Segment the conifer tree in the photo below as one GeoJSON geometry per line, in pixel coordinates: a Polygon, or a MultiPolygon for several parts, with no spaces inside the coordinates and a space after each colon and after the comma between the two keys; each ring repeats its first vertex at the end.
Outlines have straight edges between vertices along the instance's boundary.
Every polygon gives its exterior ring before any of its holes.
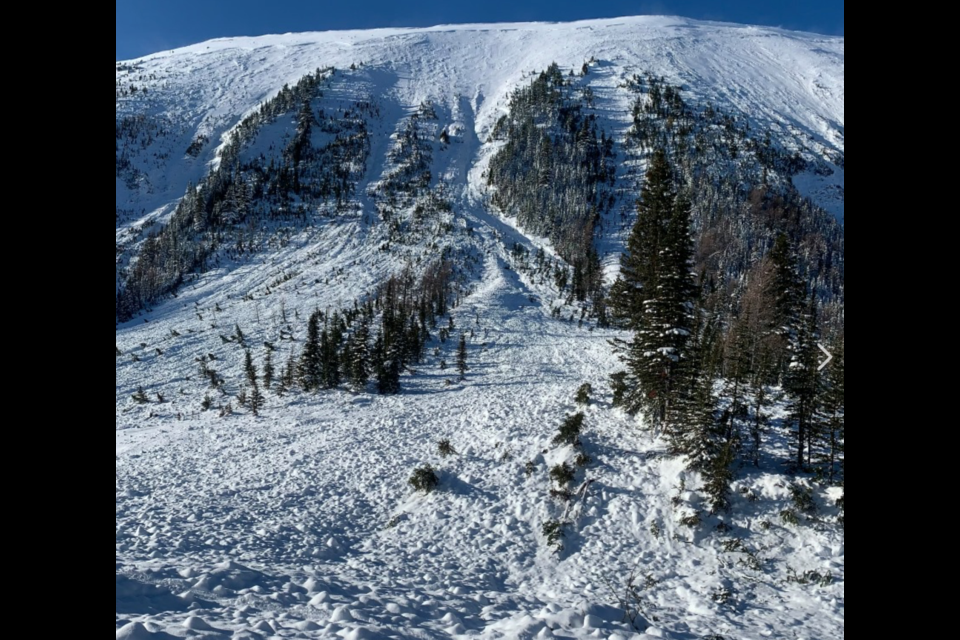
{"type": "Polygon", "coordinates": [[[248,401],[251,412],[254,416],[258,416],[264,402],[264,398],[257,384],[252,384],[248,401]]]}
{"type": "Polygon", "coordinates": [[[238,342],[241,346],[245,346],[245,337],[243,333],[240,328],[238,322],[235,325],[235,336],[238,342]]]}
{"type": "Polygon", "coordinates": [[[379,334],[375,341],[372,356],[378,392],[382,395],[392,395],[400,392],[400,364],[399,357],[392,349],[386,346],[383,334],[379,334]]]}
{"type": "Polygon", "coordinates": [[[257,376],[258,376],[256,368],[253,362],[252,356],[249,350],[245,348],[244,355],[244,370],[249,385],[254,386],[257,384],[257,376]]]}
{"type": "Polygon", "coordinates": [[[321,333],[320,344],[320,356],[321,360],[320,365],[322,385],[325,388],[333,388],[339,385],[341,381],[338,344],[335,341],[335,339],[325,327],[321,333]]]}
{"type": "Polygon", "coordinates": [[[696,292],[691,274],[692,242],[690,231],[690,205],[688,200],[674,191],[671,170],[665,154],[659,150],[655,155],[647,176],[644,190],[647,200],[641,200],[637,221],[633,234],[635,238],[628,261],[631,283],[621,288],[620,293],[633,295],[633,302],[620,300],[621,313],[639,314],[628,324],[634,326],[635,334],[624,357],[628,367],[630,389],[625,399],[625,407],[632,412],[643,410],[655,426],[663,426],[669,417],[670,403],[682,386],[678,377],[691,334],[693,319],[692,310],[696,292]]]}
{"type": "Polygon", "coordinates": [[[845,462],[845,411],[844,384],[844,342],[840,340],[833,343],[829,349],[833,357],[824,374],[825,379],[822,396],[821,409],[821,419],[819,423],[817,455],[814,461],[821,476],[832,484],[844,480],[845,462]]]}
{"type": "Polygon", "coordinates": [[[653,155],[645,177],[638,206],[638,216],[627,242],[626,249],[621,257],[621,274],[611,290],[608,303],[613,317],[620,326],[637,331],[643,315],[643,303],[655,286],[655,277],[658,271],[661,247],[665,239],[667,221],[673,214],[675,199],[672,173],[666,154],[662,149],[658,149],[653,155]]]}
{"type": "Polygon", "coordinates": [[[818,346],[819,337],[816,299],[812,296],[800,320],[796,333],[793,337],[790,351],[791,355],[785,386],[788,398],[789,421],[792,427],[792,440],[795,447],[795,464],[798,469],[802,469],[809,463],[812,452],[812,438],[817,428],[818,406],[821,386],[820,373],[818,369],[821,353],[818,346]]]}
{"type": "Polygon", "coordinates": [[[351,386],[358,391],[364,389],[370,377],[369,325],[366,319],[362,319],[354,333],[348,341],[348,349],[349,357],[345,357],[344,365],[347,369],[351,386]]]}
{"type": "Polygon", "coordinates": [[[467,362],[467,346],[465,334],[461,333],[458,347],[457,360],[457,369],[459,373],[460,380],[463,381],[466,379],[466,374],[469,369],[467,362]]]}
{"type": "Polygon", "coordinates": [[[272,351],[267,348],[264,360],[262,377],[264,389],[268,391],[273,387],[273,383],[275,372],[272,360],[272,351]]]}
{"type": "Polygon", "coordinates": [[[304,391],[314,391],[321,386],[323,373],[321,365],[322,359],[321,344],[320,313],[317,309],[311,315],[308,322],[308,333],[306,343],[302,352],[298,372],[299,382],[304,391]]]}

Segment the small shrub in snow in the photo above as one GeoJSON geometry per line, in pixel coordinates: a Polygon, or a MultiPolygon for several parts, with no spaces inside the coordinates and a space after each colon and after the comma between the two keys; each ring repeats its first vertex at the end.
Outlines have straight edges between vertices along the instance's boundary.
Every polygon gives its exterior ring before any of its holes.
{"type": "Polygon", "coordinates": [[[626,381],[627,372],[621,371],[610,375],[611,384],[611,388],[613,396],[612,401],[612,406],[617,407],[622,406],[624,401],[625,396],[628,389],[626,381]]]}
{"type": "Polygon", "coordinates": [[[573,482],[575,476],[575,472],[572,467],[566,463],[561,463],[553,467],[550,472],[551,479],[556,482],[559,486],[564,487],[573,482]]]}
{"type": "Polygon", "coordinates": [[[581,412],[574,415],[568,416],[560,426],[558,434],[553,441],[553,445],[571,445],[575,446],[579,444],[579,438],[582,428],[585,415],[581,412]]]}
{"type": "Polygon", "coordinates": [[[815,570],[808,570],[801,574],[797,574],[794,569],[789,568],[787,581],[803,585],[813,584],[822,587],[826,587],[833,583],[833,576],[829,573],[821,573],[815,570]]]}
{"type": "Polygon", "coordinates": [[[817,510],[812,488],[803,486],[798,484],[792,484],[790,487],[791,497],[795,510],[800,513],[813,513],[817,510]]]}
{"type": "Polygon", "coordinates": [[[416,491],[426,493],[433,491],[439,485],[439,479],[435,471],[432,466],[428,464],[417,468],[413,473],[407,483],[416,491]]]}
{"type": "Polygon", "coordinates": [[[733,595],[729,589],[724,587],[718,587],[711,592],[711,598],[716,604],[723,605],[727,605],[732,601],[733,595]]]}
{"type": "Polygon", "coordinates": [[[149,402],[149,400],[142,386],[140,386],[137,391],[131,396],[134,401],[139,404],[145,404],[149,402]]]}
{"type": "Polygon", "coordinates": [[[549,547],[553,547],[558,553],[562,551],[563,547],[562,541],[565,536],[562,523],[556,520],[552,520],[544,523],[542,530],[543,535],[545,538],[549,547]]]}
{"type": "Polygon", "coordinates": [[[694,528],[699,526],[702,522],[702,520],[699,511],[689,515],[682,516],[679,521],[681,525],[688,527],[694,528]]]}
{"type": "Polygon", "coordinates": [[[525,472],[528,477],[532,476],[537,470],[537,464],[532,461],[528,461],[525,466],[525,472]]]}
{"type": "Polygon", "coordinates": [[[582,468],[587,466],[592,462],[592,458],[585,453],[582,452],[578,454],[575,462],[577,466],[582,468]]]}
{"type": "Polygon", "coordinates": [[[653,537],[659,540],[662,535],[662,531],[661,527],[658,522],[653,522],[650,526],[649,531],[653,537]]]}
{"type": "Polygon", "coordinates": [[[213,407],[214,403],[213,399],[209,395],[205,395],[201,403],[201,407],[203,411],[208,411],[213,407]]]}
{"type": "Polygon", "coordinates": [[[573,498],[573,494],[568,489],[564,488],[562,489],[551,489],[549,493],[551,497],[561,502],[569,502],[573,498]]]}
{"type": "Polygon", "coordinates": [[[799,519],[798,515],[796,511],[792,509],[785,509],[780,512],[780,517],[783,523],[796,526],[799,525],[799,519]]]}
{"type": "Polygon", "coordinates": [[[441,439],[438,443],[438,452],[442,457],[446,457],[457,454],[456,450],[452,446],[448,439],[441,439]]]}
{"type": "Polygon", "coordinates": [[[577,404],[586,406],[590,404],[591,398],[593,391],[592,385],[585,383],[578,388],[575,398],[577,404]]]}

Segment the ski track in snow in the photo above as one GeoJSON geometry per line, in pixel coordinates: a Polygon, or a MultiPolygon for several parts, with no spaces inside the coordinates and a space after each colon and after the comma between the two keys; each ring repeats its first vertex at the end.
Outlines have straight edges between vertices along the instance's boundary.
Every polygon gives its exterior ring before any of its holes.
{"type": "MultiPolygon", "coordinates": [[[[209,353],[231,388],[241,377],[242,351],[218,339],[239,323],[260,360],[264,340],[275,340],[282,306],[300,332],[313,308],[341,309],[403,266],[408,258],[378,251],[378,231],[361,218],[322,223],[293,237],[287,246],[205,274],[144,317],[118,327],[116,454],[117,639],[213,638],[486,639],[578,638],[694,640],[713,633],[729,638],[843,638],[844,570],[843,534],[827,527],[757,527],[788,502],[788,491],[777,474],[756,472],[740,482],[762,498],[757,505],[736,494],[731,526],[767,563],[764,572],[751,571],[720,550],[718,534],[679,526],[672,502],[687,475],[652,433],[609,406],[607,376],[620,366],[607,341],[619,334],[551,316],[557,292],[509,269],[508,249],[515,243],[548,247],[487,210],[483,171],[494,150],[485,141],[511,90],[554,61],[574,69],[593,56],[600,61],[589,78],[605,128],[620,137],[628,124],[629,97],[615,86],[633,72],[654,71],[752,114],[759,121],[797,127],[830,148],[843,149],[843,39],[672,18],[632,18],[557,25],[499,25],[305,34],[219,40],[141,59],[143,69],[164,75],[182,101],[157,107],[180,118],[188,129],[218,139],[258,103],[317,67],[365,63],[360,73],[383,106],[382,119],[372,122],[373,147],[368,173],[357,194],[364,215],[375,215],[365,189],[383,173],[388,137],[403,115],[428,98],[437,105],[441,125],[463,130],[446,150],[435,146],[433,172],[451,185],[458,224],[476,232],[455,235],[454,246],[481,256],[469,295],[453,313],[458,329],[468,331],[470,373],[462,384],[432,356],[404,381],[404,394],[392,397],[333,392],[269,397],[261,417],[203,412],[196,358],[209,353]],[[563,417],[575,411],[574,392],[584,381],[592,384],[599,399],[587,409],[584,449],[594,460],[577,478],[592,480],[558,556],[548,549],[540,528],[564,509],[549,497],[549,467],[573,459],[573,451],[550,444],[563,417]],[[626,625],[617,599],[630,572],[649,578],[642,631],[626,625]],[[426,461],[438,467],[442,486],[431,495],[412,494],[406,482],[413,469],[426,461]],[[822,588],[786,582],[789,569],[829,571],[835,582],[822,588]],[[129,397],[139,386],[167,401],[137,406],[129,397]],[[442,459],[436,451],[439,439],[449,439],[459,455],[442,459]],[[296,274],[267,296],[262,293],[282,273],[296,274]]],[[[155,210],[166,210],[213,158],[215,145],[149,194],[117,193],[155,210]]],[[[435,342],[448,362],[454,362],[455,342],[435,342]]],[[[281,369],[290,345],[281,342],[273,364],[281,369]]],[[[606,262],[613,265],[618,247],[611,245],[606,262]]],[[[686,491],[683,502],[696,507],[696,497],[686,491]]]]}

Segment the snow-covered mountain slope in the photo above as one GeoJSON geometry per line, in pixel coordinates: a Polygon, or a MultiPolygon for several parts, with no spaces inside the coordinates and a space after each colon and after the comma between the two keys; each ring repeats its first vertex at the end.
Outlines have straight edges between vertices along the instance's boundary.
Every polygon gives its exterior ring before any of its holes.
{"type": "MultiPolygon", "coordinates": [[[[314,70],[336,67],[313,106],[339,119],[362,108],[370,146],[353,192],[300,227],[277,223],[267,235],[237,233],[243,243],[183,280],[177,291],[116,328],[116,638],[504,638],[840,638],[844,628],[844,542],[842,529],[829,525],[835,496],[818,489],[814,497],[824,522],[786,523],[779,516],[791,501],[791,488],[772,457],[736,481],[732,513],[692,526],[688,516],[700,510],[696,476],[666,454],[662,440],[610,405],[608,376],[621,366],[608,341],[623,334],[596,326],[579,303],[558,292],[549,268],[535,268],[531,257],[540,247],[554,261],[554,248],[490,206],[489,161],[502,144],[490,137],[513,92],[553,62],[577,74],[591,61],[579,84],[594,92],[592,111],[619,146],[631,125],[632,96],[623,86],[634,74],[653,73],[683,87],[688,101],[718,104],[774,135],[784,147],[822,161],[821,170],[792,177],[798,188],[843,219],[844,39],[659,16],[562,24],[486,25],[288,35],[218,40],[117,65],[117,273],[148,233],[164,224],[189,185],[201,183],[220,159],[243,117],[314,70]],[[434,328],[424,361],[402,375],[403,394],[390,396],[335,391],[268,393],[258,417],[239,405],[246,348],[261,371],[268,353],[278,371],[303,348],[309,314],[349,309],[398,273],[419,274],[442,256],[456,265],[453,331],[466,333],[469,371],[464,382],[452,371],[458,345],[434,328]],[[585,410],[584,459],[572,488],[582,489],[568,505],[552,498],[549,470],[579,453],[552,442],[582,383],[593,384],[595,401],[585,410]],[[403,132],[415,128],[429,184],[410,201],[382,190],[406,165],[403,132]],[[399,239],[382,216],[387,209],[410,221],[433,195],[444,204],[399,239]],[[412,492],[406,480],[424,462],[437,467],[441,486],[429,496],[412,492]],[[569,522],[558,554],[543,526],[555,521],[569,522]],[[458,453],[444,458],[437,448],[445,438],[458,453]],[[206,378],[214,368],[224,383],[213,389],[206,378]]],[[[295,133],[296,121],[281,118],[260,128],[240,153],[243,161],[275,158],[295,133]]],[[[617,148],[617,200],[627,209],[635,196],[625,154],[617,148]]],[[[605,267],[613,274],[622,236],[608,223],[598,241],[605,267]]],[[[312,136],[317,148],[337,139],[318,126],[312,136]]]]}
{"type": "Polygon", "coordinates": [[[634,73],[654,73],[684,87],[701,100],[722,104],[777,132],[799,136],[816,151],[844,151],[844,39],[766,28],[700,22],[674,17],[634,17],[563,24],[510,24],[311,33],[216,40],[117,65],[117,88],[148,87],[133,96],[117,97],[117,115],[159,114],[174,140],[155,151],[144,180],[130,189],[117,178],[117,208],[150,212],[182,196],[188,181],[199,182],[223,135],[243,117],[285,85],[318,68],[364,65],[375,69],[376,93],[410,109],[429,99],[450,112],[462,114],[463,122],[478,139],[485,141],[509,94],[532,72],[538,72],[555,62],[566,68],[577,68],[590,58],[600,61],[600,75],[590,83],[612,120],[624,123],[630,107],[627,95],[614,89],[634,73]],[[185,160],[184,151],[200,135],[210,140],[192,161],[185,160]]]}

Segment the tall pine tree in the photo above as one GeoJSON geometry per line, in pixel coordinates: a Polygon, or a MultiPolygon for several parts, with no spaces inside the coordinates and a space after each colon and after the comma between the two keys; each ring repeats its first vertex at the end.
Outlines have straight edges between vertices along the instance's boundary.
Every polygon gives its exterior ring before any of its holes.
{"type": "Polygon", "coordinates": [[[323,381],[320,317],[320,310],[315,310],[309,318],[307,340],[300,358],[298,373],[299,382],[304,391],[313,391],[319,389],[323,381]]]}
{"type": "Polygon", "coordinates": [[[671,402],[682,386],[679,376],[682,361],[685,357],[693,323],[693,309],[696,291],[691,273],[693,248],[690,227],[690,202],[674,188],[673,172],[663,150],[654,153],[638,207],[638,218],[631,235],[620,284],[611,296],[616,315],[636,332],[627,348],[625,358],[628,368],[628,391],[623,405],[631,412],[643,411],[656,427],[663,427],[668,420],[671,402]]]}

